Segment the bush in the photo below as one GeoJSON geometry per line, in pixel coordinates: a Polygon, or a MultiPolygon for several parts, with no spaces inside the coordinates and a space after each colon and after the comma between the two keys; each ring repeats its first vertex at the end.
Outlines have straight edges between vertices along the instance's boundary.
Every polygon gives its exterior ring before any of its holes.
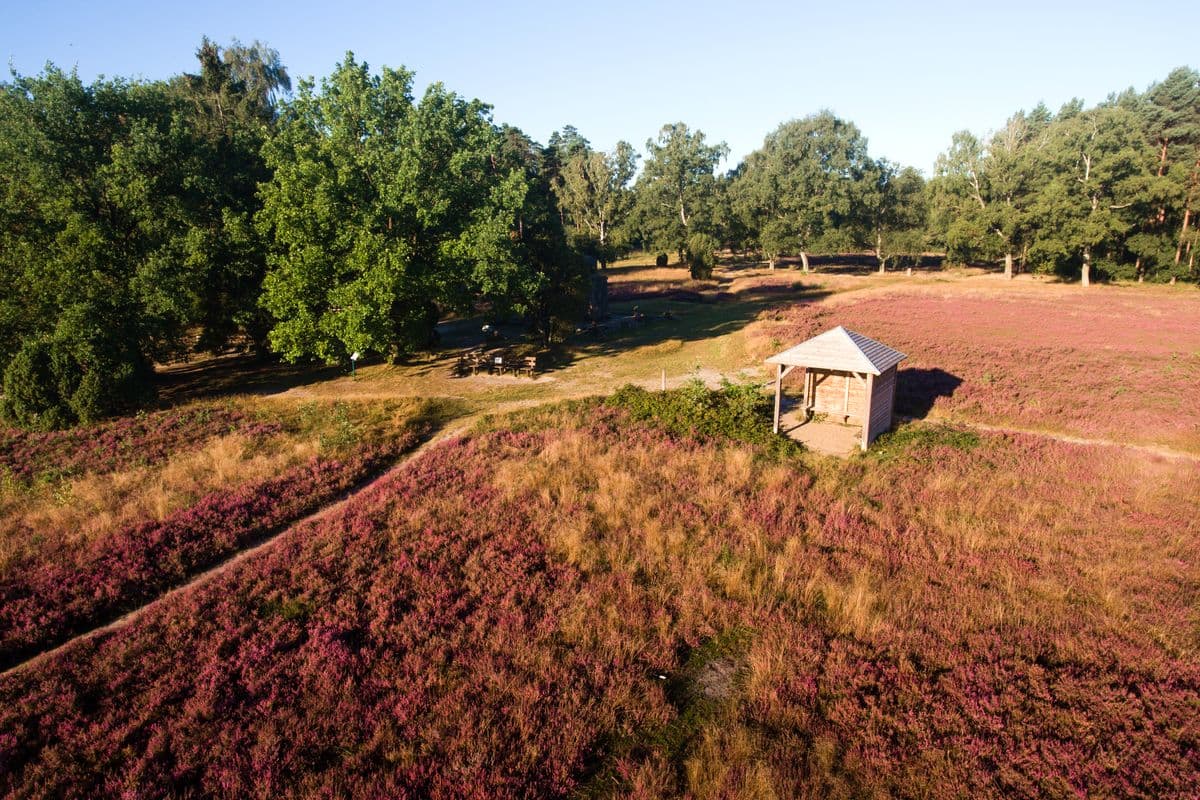
{"type": "Polygon", "coordinates": [[[655,258],[655,267],[666,267],[668,264],[669,258],[666,253],[659,253],[655,258]]]}
{"type": "Polygon", "coordinates": [[[153,398],[152,367],[134,347],[117,342],[104,340],[76,342],[64,339],[38,339],[25,342],[4,371],[3,379],[4,397],[0,407],[0,416],[21,427],[38,430],[52,430],[83,422],[90,422],[135,408],[153,398]]]}
{"type": "Polygon", "coordinates": [[[25,342],[4,371],[3,380],[4,397],[0,404],[0,410],[6,419],[22,427],[45,430],[65,427],[70,421],[69,409],[63,407],[53,364],[52,346],[48,341],[25,342]]]}
{"type": "Polygon", "coordinates": [[[719,246],[719,242],[709,234],[697,233],[688,238],[687,247],[687,258],[691,276],[695,280],[707,279],[711,278],[715,262],[715,252],[719,246]]]}
{"type": "Polygon", "coordinates": [[[666,392],[651,392],[631,384],[624,386],[606,400],[606,404],[624,409],[636,420],[652,422],[676,434],[698,434],[711,437],[724,437],[765,447],[773,456],[794,455],[803,449],[799,443],[774,433],[770,424],[772,407],[769,399],[753,384],[735,384],[725,381],[719,390],[710,390],[700,379],[694,379],[680,389],[666,392]]]}

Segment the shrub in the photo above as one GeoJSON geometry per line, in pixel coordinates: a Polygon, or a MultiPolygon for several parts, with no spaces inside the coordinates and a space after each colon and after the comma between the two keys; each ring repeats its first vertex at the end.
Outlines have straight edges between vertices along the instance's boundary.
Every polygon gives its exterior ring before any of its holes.
{"type": "Polygon", "coordinates": [[[719,242],[709,234],[697,233],[689,237],[687,243],[687,259],[691,277],[696,280],[707,279],[711,278],[715,262],[715,252],[719,246],[719,242]]]}
{"type": "Polygon", "coordinates": [[[698,434],[710,437],[722,437],[763,446],[774,456],[794,455],[803,449],[799,443],[774,433],[769,424],[771,409],[770,401],[753,383],[735,384],[727,381],[717,390],[710,390],[700,379],[694,379],[678,390],[663,392],[652,392],[630,384],[623,387],[606,400],[607,405],[625,409],[635,420],[653,422],[676,434],[698,434]]]}
{"type": "Polygon", "coordinates": [[[79,341],[56,338],[27,341],[5,369],[3,378],[4,398],[0,411],[4,418],[19,426],[36,430],[51,430],[82,422],[91,422],[144,404],[153,394],[150,364],[131,346],[103,339],[79,341]]]}
{"type": "Polygon", "coordinates": [[[10,362],[3,375],[4,398],[0,403],[0,410],[6,420],[26,428],[47,430],[64,427],[70,422],[69,409],[64,407],[57,389],[57,383],[52,364],[51,343],[39,340],[25,343],[10,362]]]}
{"type": "Polygon", "coordinates": [[[667,267],[669,259],[667,253],[658,253],[655,258],[655,267],[667,267]]]}

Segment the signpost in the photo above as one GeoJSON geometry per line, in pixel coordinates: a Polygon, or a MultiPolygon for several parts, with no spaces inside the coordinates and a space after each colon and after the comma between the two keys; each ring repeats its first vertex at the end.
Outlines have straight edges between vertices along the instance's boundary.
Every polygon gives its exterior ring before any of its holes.
{"type": "Polygon", "coordinates": [[[352,366],[351,372],[352,378],[355,374],[356,363],[360,356],[360,352],[356,351],[351,354],[350,358],[352,366]]]}

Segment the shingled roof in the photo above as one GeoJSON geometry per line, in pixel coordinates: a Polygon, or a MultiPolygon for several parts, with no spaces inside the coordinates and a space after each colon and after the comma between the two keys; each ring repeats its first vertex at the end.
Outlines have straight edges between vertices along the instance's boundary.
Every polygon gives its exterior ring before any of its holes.
{"type": "Polygon", "coordinates": [[[861,334],[839,326],[766,359],[767,363],[880,375],[906,358],[905,354],[861,334]]]}

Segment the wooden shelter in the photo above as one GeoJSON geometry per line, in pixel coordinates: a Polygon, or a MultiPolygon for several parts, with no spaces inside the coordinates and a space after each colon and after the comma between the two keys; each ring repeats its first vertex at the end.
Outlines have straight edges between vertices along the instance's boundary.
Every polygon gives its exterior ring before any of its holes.
{"type": "Polygon", "coordinates": [[[767,359],[767,363],[778,366],[775,384],[774,431],[779,432],[783,377],[798,367],[804,369],[804,409],[806,418],[818,412],[841,417],[843,421],[862,420],[861,449],[866,450],[872,440],[891,427],[896,386],[897,365],[906,355],[865,336],[839,326],[767,359]]]}

